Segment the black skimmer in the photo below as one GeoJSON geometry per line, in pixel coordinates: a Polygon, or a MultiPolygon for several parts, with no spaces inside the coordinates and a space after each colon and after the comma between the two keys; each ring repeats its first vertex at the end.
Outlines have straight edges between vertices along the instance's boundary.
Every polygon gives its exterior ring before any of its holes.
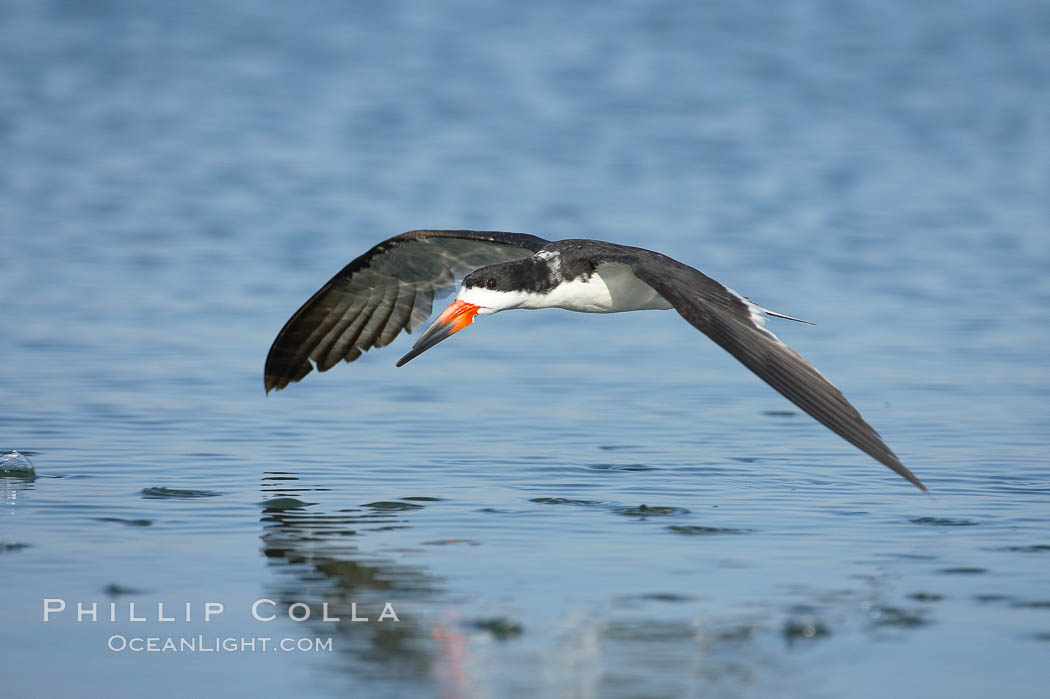
{"type": "Polygon", "coordinates": [[[396,363],[399,367],[473,322],[475,317],[510,309],[562,308],[575,311],[602,313],[671,308],[779,392],[825,426],[925,492],[925,486],[904,465],[833,384],[763,326],[768,315],[803,322],[763,308],[693,268],[654,251],[583,238],[553,242],[528,234],[442,230],[418,230],[391,237],[352,261],[319,290],[284,325],[270,349],[265,366],[265,389],[279,389],[304,378],[314,367],[325,372],[342,360],[352,362],[364,351],[390,344],[404,329],[411,333],[429,317],[435,295],[452,288],[463,277],[457,297],[419,337],[412,349],[396,363]]]}

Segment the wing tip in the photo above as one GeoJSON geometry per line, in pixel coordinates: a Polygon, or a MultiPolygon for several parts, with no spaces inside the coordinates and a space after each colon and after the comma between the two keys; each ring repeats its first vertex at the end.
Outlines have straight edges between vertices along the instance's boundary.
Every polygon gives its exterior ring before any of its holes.
{"type": "Polygon", "coordinates": [[[928,495],[931,494],[928,488],[916,477],[908,470],[908,476],[904,476],[908,479],[907,480],[917,487],[920,491],[928,495]]]}
{"type": "Polygon", "coordinates": [[[914,485],[922,492],[928,495],[931,495],[929,489],[916,477],[909,472],[905,477],[908,481],[914,485]]]}
{"type": "Polygon", "coordinates": [[[924,493],[931,494],[928,489],[913,472],[903,465],[893,452],[887,449],[888,454],[878,455],[871,454],[877,460],[894,472],[904,478],[924,493]]]}
{"type": "Polygon", "coordinates": [[[272,390],[281,390],[287,387],[291,383],[298,382],[314,370],[311,362],[307,361],[303,367],[296,371],[281,371],[272,367],[268,364],[264,371],[264,387],[267,395],[272,390]]]}

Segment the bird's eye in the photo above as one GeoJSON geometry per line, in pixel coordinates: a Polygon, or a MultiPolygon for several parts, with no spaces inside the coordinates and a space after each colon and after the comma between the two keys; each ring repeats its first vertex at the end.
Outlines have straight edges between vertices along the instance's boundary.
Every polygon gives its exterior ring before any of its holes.
{"type": "Polygon", "coordinates": [[[485,286],[489,289],[495,289],[497,285],[497,280],[494,278],[488,278],[485,283],[485,286]]]}

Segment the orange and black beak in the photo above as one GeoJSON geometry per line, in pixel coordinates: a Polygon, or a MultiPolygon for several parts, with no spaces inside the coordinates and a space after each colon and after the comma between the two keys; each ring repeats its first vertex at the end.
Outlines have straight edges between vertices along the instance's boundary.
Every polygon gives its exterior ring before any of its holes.
{"type": "Polygon", "coordinates": [[[423,352],[439,343],[455,333],[471,324],[480,307],[460,300],[456,300],[444,310],[419,338],[410,351],[397,362],[396,366],[400,367],[423,352]]]}

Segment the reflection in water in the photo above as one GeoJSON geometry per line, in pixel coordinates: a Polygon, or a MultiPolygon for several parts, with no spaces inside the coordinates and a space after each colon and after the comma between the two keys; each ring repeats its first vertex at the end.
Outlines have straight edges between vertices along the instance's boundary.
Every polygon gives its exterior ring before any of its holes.
{"type": "Polygon", "coordinates": [[[262,552],[276,575],[264,595],[277,603],[277,614],[286,615],[291,609],[299,619],[309,610],[309,619],[304,622],[318,637],[333,637],[333,668],[354,682],[367,678],[380,679],[394,692],[418,691],[447,675],[440,667],[452,654],[447,647],[454,643],[458,633],[440,627],[430,631],[425,618],[440,597],[440,584],[423,568],[364,551],[356,543],[370,532],[410,526],[405,519],[423,505],[387,501],[330,512],[306,501],[313,488],[302,486],[296,473],[268,473],[263,478],[262,552]],[[390,618],[390,609],[398,616],[396,621],[390,618]]]}
{"type": "MultiPolygon", "coordinates": [[[[776,600],[754,606],[748,613],[730,612],[706,605],[703,596],[655,592],[620,598],[611,606],[578,606],[549,629],[505,617],[471,618],[465,605],[427,567],[403,562],[401,554],[422,554],[420,549],[394,549],[376,553],[378,532],[416,527],[412,519],[424,511],[430,498],[383,499],[354,507],[337,507],[327,489],[304,484],[297,473],[271,471],[262,479],[262,551],[274,574],[263,595],[275,601],[277,615],[310,616],[302,624],[318,637],[332,637],[334,653],[323,658],[342,683],[368,682],[369,696],[438,695],[461,698],[494,690],[496,678],[519,677],[526,696],[571,688],[578,694],[598,696],[674,696],[698,686],[728,696],[741,695],[779,675],[797,673],[806,648],[862,634],[891,639],[926,626],[933,618],[931,604],[941,598],[933,593],[914,594],[904,606],[882,603],[896,594],[876,575],[856,589],[793,588],[776,600]],[[378,620],[389,602],[400,620],[378,620]],[[553,650],[536,652],[537,641],[553,650]],[[779,649],[803,652],[785,656],[779,649]],[[677,670],[691,668],[685,677],[677,670]]],[[[685,509],[668,506],[626,507],[596,502],[587,504],[597,516],[612,513],[641,521],[687,516],[685,509]]],[[[653,536],[688,537],[701,545],[711,537],[750,535],[754,530],[679,524],[652,528],[653,536]]],[[[470,544],[468,539],[450,539],[419,544],[470,544]]],[[[540,504],[579,502],[564,498],[537,499],[540,504]]]]}

